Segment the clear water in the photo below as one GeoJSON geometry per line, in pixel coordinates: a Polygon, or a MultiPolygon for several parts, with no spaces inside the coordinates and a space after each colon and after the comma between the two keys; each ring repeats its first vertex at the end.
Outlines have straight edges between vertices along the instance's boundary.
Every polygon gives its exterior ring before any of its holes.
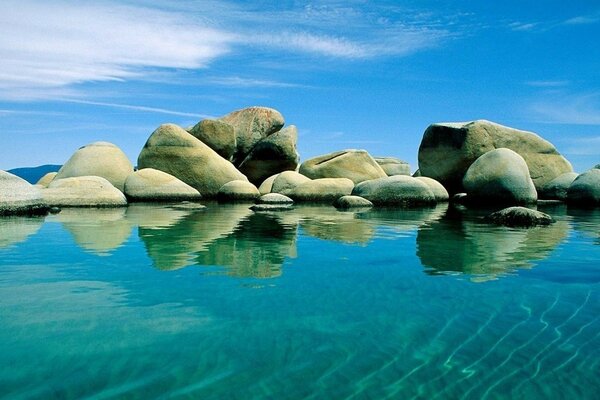
{"type": "Polygon", "coordinates": [[[211,205],[198,212],[169,206],[136,205],[116,210],[70,210],[45,218],[0,218],[0,398],[93,398],[312,399],[498,399],[600,399],[600,210],[544,209],[558,220],[550,227],[525,230],[495,227],[482,223],[477,212],[443,208],[396,211],[339,212],[330,207],[297,207],[294,211],[255,214],[245,205],[211,205]]]}

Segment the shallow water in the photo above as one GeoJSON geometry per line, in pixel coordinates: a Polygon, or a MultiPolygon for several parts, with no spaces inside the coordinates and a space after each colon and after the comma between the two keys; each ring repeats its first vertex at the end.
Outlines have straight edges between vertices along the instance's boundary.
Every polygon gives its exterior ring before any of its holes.
{"type": "Polygon", "coordinates": [[[1,218],[0,227],[0,398],[69,398],[338,399],[459,399],[519,398],[524,399],[595,399],[600,392],[600,210],[571,210],[561,206],[543,208],[558,220],[551,226],[526,230],[490,226],[480,220],[481,213],[440,206],[436,208],[390,211],[340,212],[328,206],[304,206],[280,213],[254,213],[245,205],[209,205],[204,211],[168,206],[133,205],[125,209],[67,210],[45,218],[1,218]]]}

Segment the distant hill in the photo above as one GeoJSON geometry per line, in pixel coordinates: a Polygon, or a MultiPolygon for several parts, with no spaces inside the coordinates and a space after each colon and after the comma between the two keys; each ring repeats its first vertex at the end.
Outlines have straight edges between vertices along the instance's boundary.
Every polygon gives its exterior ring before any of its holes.
{"type": "Polygon", "coordinates": [[[33,184],[37,183],[38,180],[47,173],[52,172],[57,172],[61,167],[61,165],[41,165],[43,166],[31,167],[25,167],[12,169],[7,171],[24,179],[33,184]]]}

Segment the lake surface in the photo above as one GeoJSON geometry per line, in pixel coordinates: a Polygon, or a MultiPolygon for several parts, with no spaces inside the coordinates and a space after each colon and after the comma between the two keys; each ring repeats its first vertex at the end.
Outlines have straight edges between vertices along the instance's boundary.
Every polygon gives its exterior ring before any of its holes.
{"type": "Polygon", "coordinates": [[[448,207],[387,211],[341,212],[326,206],[304,206],[280,213],[254,213],[245,205],[208,204],[204,211],[175,206],[133,205],[125,209],[69,210],[44,218],[0,218],[0,397],[13,399],[88,398],[317,399],[498,399],[600,399],[600,210],[575,210],[560,206],[540,208],[558,220],[552,226],[525,230],[491,226],[480,221],[483,213],[448,207]]]}

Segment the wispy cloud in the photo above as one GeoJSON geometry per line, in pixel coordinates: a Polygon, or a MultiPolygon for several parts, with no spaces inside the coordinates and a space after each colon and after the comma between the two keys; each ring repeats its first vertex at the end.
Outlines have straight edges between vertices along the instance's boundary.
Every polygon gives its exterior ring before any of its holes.
{"type": "Polygon", "coordinates": [[[533,103],[530,107],[530,111],[532,112],[533,118],[542,123],[582,125],[600,125],[600,93],[583,94],[567,95],[562,94],[560,98],[543,100],[533,103]]]}
{"type": "Polygon", "coordinates": [[[511,24],[510,22],[508,26],[511,30],[516,31],[531,31],[535,29],[535,28],[539,26],[539,23],[528,23],[516,22],[512,22],[511,24]]]}
{"type": "Polygon", "coordinates": [[[569,85],[571,81],[563,80],[537,80],[535,81],[529,81],[525,82],[525,85],[533,87],[546,88],[551,88],[564,87],[569,85]]]}
{"type": "Polygon", "coordinates": [[[247,78],[236,76],[231,76],[229,77],[209,77],[204,81],[207,83],[216,85],[236,87],[258,87],[281,88],[289,88],[308,87],[300,84],[264,79],[247,78]]]}
{"type": "Polygon", "coordinates": [[[58,101],[79,104],[97,106],[123,109],[142,112],[156,113],[179,116],[199,118],[216,118],[213,116],[202,114],[191,113],[165,109],[161,108],[133,105],[116,103],[92,101],[76,99],[55,99],[58,101]]]}
{"type": "Polygon", "coordinates": [[[595,13],[595,14],[579,16],[571,18],[568,19],[562,22],[562,24],[567,25],[581,25],[592,24],[600,22],[600,13],[595,13]]]}

